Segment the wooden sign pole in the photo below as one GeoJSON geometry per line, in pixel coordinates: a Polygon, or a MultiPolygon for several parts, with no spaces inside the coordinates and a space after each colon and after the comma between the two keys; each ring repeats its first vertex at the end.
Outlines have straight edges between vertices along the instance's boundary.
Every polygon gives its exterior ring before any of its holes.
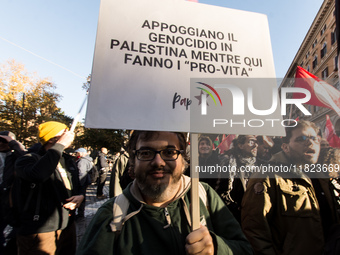
{"type": "Polygon", "coordinates": [[[200,226],[200,217],[199,196],[199,189],[198,185],[199,179],[199,172],[195,172],[195,167],[199,165],[198,162],[198,134],[191,134],[190,137],[190,165],[191,187],[191,222],[192,220],[191,230],[193,231],[199,228],[200,226]]]}

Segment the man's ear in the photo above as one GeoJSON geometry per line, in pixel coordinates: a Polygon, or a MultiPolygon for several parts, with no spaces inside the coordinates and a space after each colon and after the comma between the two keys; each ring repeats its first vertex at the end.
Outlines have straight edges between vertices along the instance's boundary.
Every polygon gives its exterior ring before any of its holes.
{"type": "Polygon", "coordinates": [[[283,151],[287,154],[289,154],[290,149],[289,151],[289,145],[286,143],[282,143],[281,147],[283,151]]]}

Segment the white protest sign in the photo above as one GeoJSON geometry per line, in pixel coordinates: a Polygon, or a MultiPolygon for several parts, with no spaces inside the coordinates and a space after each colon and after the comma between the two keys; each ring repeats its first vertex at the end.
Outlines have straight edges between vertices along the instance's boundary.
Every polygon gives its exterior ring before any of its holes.
{"type": "MultiPolygon", "coordinates": [[[[260,14],[183,1],[157,0],[101,0],[97,35],[85,125],[92,128],[151,130],[181,131],[190,132],[190,109],[194,104],[198,106],[198,101],[190,92],[190,78],[197,78],[207,79],[214,78],[275,78],[275,73],[267,17],[260,14]]],[[[271,131],[271,135],[278,134],[282,135],[282,129],[278,128],[271,131]]],[[[227,126],[223,133],[230,133],[227,126]]],[[[275,111],[275,118],[280,118],[279,114],[275,111]]],[[[226,103],[232,107],[232,100],[226,103]]]]}

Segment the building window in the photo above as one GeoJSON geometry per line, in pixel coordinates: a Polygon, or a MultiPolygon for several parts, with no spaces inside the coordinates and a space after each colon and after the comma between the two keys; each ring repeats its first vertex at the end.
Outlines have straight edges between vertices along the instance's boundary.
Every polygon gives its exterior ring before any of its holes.
{"type": "Polygon", "coordinates": [[[326,29],[326,23],[320,33],[321,35],[321,36],[325,33],[326,29]]]}
{"type": "Polygon", "coordinates": [[[326,55],[327,51],[327,46],[326,41],[323,45],[322,49],[321,50],[321,58],[322,58],[326,55]]]}
{"type": "Polygon", "coordinates": [[[327,79],[328,75],[328,67],[326,67],[322,72],[322,79],[325,80],[327,79]]]}
{"type": "Polygon", "coordinates": [[[312,64],[313,65],[313,69],[315,69],[317,65],[317,56],[315,56],[312,64]]]}
{"type": "Polygon", "coordinates": [[[309,57],[310,53],[308,50],[308,53],[306,55],[306,59],[309,57]]]}
{"type": "Polygon", "coordinates": [[[310,65],[307,66],[307,71],[310,72],[310,65]]]}
{"type": "Polygon", "coordinates": [[[335,28],[334,32],[331,33],[331,45],[333,45],[336,41],[336,30],[335,28]]]}
{"type": "Polygon", "coordinates": [[[334,71],[337,71],[338,69],[338,56],[335,56],[334,61],[334,71]]]}
{"type": "Polygon", "coordinates": [[[317,44],[317,39],[316,39],[313,44],[312,46],[313,50],[317,44]]]}

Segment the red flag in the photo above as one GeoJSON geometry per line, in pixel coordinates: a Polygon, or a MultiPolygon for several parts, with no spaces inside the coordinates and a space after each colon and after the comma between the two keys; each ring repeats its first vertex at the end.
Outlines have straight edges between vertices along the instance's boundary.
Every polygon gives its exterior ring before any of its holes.
{"type": "MultiPolygon", "coordinates": [[[[311,94],[311,98],[306,104],[330,108],[337,112],[340,117],[340,91],[325,82],[301,67],[299,65],[296,70],[295,81],[295,87],[303,88],[309,90],[311,94]]],[[[293,98],[299,99],[305,96],[300,93],[294,93],[293,98]]]]}
{"type": "Polygon", "coordinates": [[[236,136],[237,135],[229,135],[227,136],[223,135],[222,141],[219,145],[218,147],[220,150],[220,154],[221,154],[225,153],[223,152],[229,150],[233,140],[236,136]]]}
{"type": "Polygon", "coordinates": [[[297,122],[299,121],[299,116],[294,120],[297,122]]]}
{"type": "Polygon", "coordinates": [[[329,144],[331,147],[335,147],[340,148],[340,139],[335,132],[334,126],[333,125],[329,117],[329,115],[326,115],[326,122],[325,131],[324,133],[325,137],[329,143],[329,144]]]}

